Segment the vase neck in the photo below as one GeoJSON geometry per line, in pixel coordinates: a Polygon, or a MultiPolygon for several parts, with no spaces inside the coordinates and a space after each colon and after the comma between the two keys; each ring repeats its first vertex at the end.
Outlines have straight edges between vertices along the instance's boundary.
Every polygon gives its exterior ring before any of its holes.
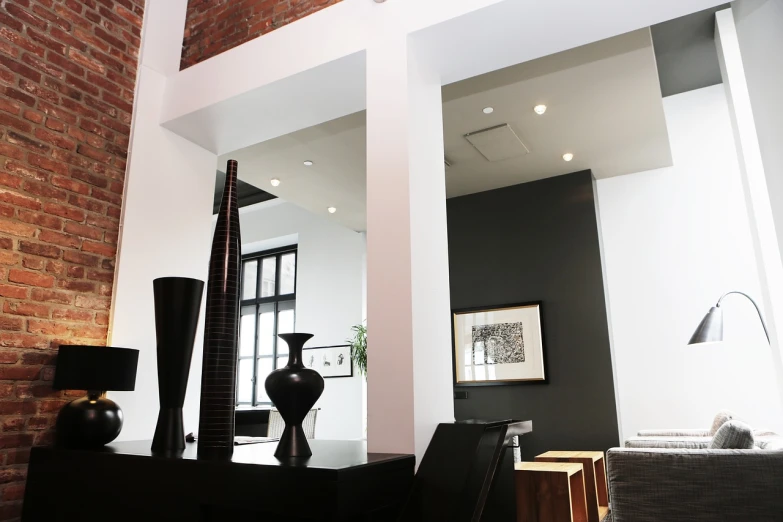
{"type": "Polygon", "coordinates": [[[289,355],[288,364],[289,366],[302,365],[302,350],[304,345],[309,339],[313,337],[311,334],[295,333],[289,334],[280,334],[279,337],[287,343],[289,348],[289,355]]]}

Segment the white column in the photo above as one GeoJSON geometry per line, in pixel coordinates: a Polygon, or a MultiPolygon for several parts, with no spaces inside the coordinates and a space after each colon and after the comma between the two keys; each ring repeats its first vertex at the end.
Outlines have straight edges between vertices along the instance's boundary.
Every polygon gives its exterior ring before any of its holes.
{"type": "Polygon", "coordinates": [[[783,146],[783,95],[783,3],[779,0],[739,0],[732,3],[736,32],[758,139],[761,157],[766,177],[779,246],[783,247],[783,146]]]}
{"type": "MultiPolygon", "coordinates": [[[[108,343],[112,345],[139,349],[140,353],[135,392],[110,393],[126,414],[120,440],[152,439],[158,411],[158,398],[154,307],[152,282],[156,277],[181,276],[206,280],[210,245],[212,204],[215,180],[216,155],[159,126],[167,77],[178,72],[187,0],[148,0],[145,14],[122,210],[108,343]]],[[[186,432],[197,430],[200,374],[203,333],[203,301],[201,326],[196,340],[184,413],[186,432]]]]}
{"type": "MultiPolygon", "coordinates": [[[[781,336],[783,332],[783,265],[768,187],[757,134],[734,18],[730,8],[716,13],[716,30],[715,35],[724,86],[726,90],[750,222],[762,293],[761,299],[769,333],[774,367],[780,395],[783,401],[783,358],[781,354],[781,336]]],[[[732,244],[725,247],[732,248],[732,244]]],[[[783,412],[778,412],[779,417],[783,412]]]]}
{"type": "Polygon", "coordinates": [[[368,361],[368,444],[371,452],[415,453],[420,460],[438,423],[454,421],[451,355],[450,310],[441,88],[439,79],[418,61],[415,47],[404,32],[391,29],[378,37],[367,51],[367,209],[368,361]]]}

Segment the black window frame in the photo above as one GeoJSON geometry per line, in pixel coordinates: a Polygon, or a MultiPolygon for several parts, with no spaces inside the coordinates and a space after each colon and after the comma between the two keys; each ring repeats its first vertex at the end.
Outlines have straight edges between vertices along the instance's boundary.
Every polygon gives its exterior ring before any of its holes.
{"type": "Polygon", "coordinates": [[[242,264],[242,273],[240,283],[240,321],[244,315],[252,315],[243,313],[248,308],[252,308],[255,319],[254,342],[253,356],[241,356],[239,350],[237,356],[237,394],[235,402],[237,407],[245,407],[270,406],[271,401],[258,401],[258,386],[263,386],[264,382],[259,382],[258,368],[260,359],[272,359],[272,368],[277,370],[279,346],[282,341],[277,337],[278,331],[278,315],[280,311],[293,310],[294,317],[293,321],[295,329],[296,319],[296,293],[298,281],[298,245],[287,246],[243,255],[241,260],[242,264]],[[270,307],[273,312],[273,343],[271,355],[259,355],[259,315],[262,309],[270,307]],[[251,402],[239,402],[239,395],[240,361],[249,359],[253,362],[252,393],[251,402]],[[285,294],[280,294],[282,257],[291,253],[295,254],[294,273],[294,292],[285,294]],[[263,280],[262,275],[263,259],[275,257],[275,287],[273,296],[261,297],[263,280]],[[256,268],[256,291],[255,298],[249,299],[244,299],[245,270],[247,263],[257,259],[256,268]]]}

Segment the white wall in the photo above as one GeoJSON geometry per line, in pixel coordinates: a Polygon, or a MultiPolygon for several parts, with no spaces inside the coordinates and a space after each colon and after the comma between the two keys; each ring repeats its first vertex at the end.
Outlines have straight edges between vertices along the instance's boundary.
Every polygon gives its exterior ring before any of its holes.
{"type": "Polygon", "coordinates": [[[761,292],[728,107],[723,84],[663,99],[674,162],[673,167],[597,181],[617,376],[622,438],[635,435],[642,428],[707,428],[716,412],[724,407],[735,411],[754,427],[782,429],[780,402],[772,366],[772,355],[752,305],[743,298],[731,295],[724,303],[725,331],[723,344],[687,346],[688,339],[708,308],[727,290],[741,290],[758,297],[761,292]]]}
{"type": "MultiPolygon", "coordinates": [[[[342,344],[351,336],[351,326],[363,322],[363,263],[365,248],[363,235],[314,215],[290,203],[275,200],[240,209],[240,223],[244,253],[298,243],[296,321],[295,328],[297,332],[307,332],[316,335],[306,346],[324,346],[342,344]]],[[[359,439],[364,437],[362,409],[363,393],[362,378],[355,370],[353,378],[325,378],[325,391],[316,406],[320,408],[316,425],[316,437],[322,439],[359,439]]]]}
{"type": "MultiPolygon", "coordinates": [[[[216,155],[159,126],[167,75],[177,73],[185,10],[188,0],[149,0],[145,11],[141,58],[138,75],[121,222],[108,343],[115,346],[134,348],[140,350],[135,392],[110,392],[125,413],[124,426],[118,440],[150,440],[153,436],[158,414],[158,397],[155,324],[152,280],[158,277],[179,276],[206,280],[211,238],[211,219],[216,155]]],[[[202,318],[196,338],[183,416],[186,432],[198,430],[199,400],[203,339],[203,300],[202,318]]]]}

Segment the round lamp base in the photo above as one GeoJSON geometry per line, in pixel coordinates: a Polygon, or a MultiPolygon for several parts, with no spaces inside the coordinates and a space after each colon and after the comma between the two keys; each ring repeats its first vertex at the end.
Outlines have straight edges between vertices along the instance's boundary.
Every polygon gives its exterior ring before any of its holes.
{"type": "Polygon", "coordinates": [[[114,401],[96,394],[90,394],[89,396],[72,401],[61,409],[58,415],[56,425],[56,440],[59,445],[72,448],[97,448],[109,443],[117,437],[122,429],[123,417],[122,411],[114,401]]]}

